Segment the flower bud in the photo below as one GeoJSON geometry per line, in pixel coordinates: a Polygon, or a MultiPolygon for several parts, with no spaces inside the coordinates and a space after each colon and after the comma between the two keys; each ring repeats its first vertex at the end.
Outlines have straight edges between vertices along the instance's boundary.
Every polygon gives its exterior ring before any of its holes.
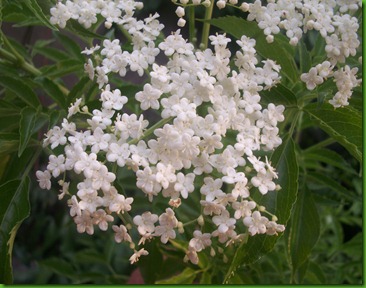
{"type": "Polygon", "coordinates": [[[200,215],[197,219],[197,223],[201,226],[205,225],[204,224],[204,219],[202,215],[200,215]]]}
{"type": "Polygon", "coordinates": [[[266,209],[267,208],[263,206],[259,206],[258,209],[260,212],[264,212],[266,209]]]}
{"type": "Polygon", "coordinates": [[[184,27],[186,23],[186,20],[182,18],[180,18],[177,23],[178,26],[180,27],[184,27]]]}
{"type": "Polygon", "coordinates": [[[185,9],[183,7],[179,6],[178,6],[175,12],[178,17],[182,17],[185,16],[185,9]]]}

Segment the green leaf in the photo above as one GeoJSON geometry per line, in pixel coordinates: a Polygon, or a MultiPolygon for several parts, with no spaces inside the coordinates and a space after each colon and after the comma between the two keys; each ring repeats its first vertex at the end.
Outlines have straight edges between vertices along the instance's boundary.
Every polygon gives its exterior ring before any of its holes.
{"type": "Polygon", "coordinates": [[[325,284],[326,282],[326,278],[322,269],[320,265],[313,261],[309,261],[308,269],[307,269],[304,281],[304,284],[325,284]]]}
{"type": "Polygon", "coordinates": [[[73,87],[70,92],[67,99],[68,105],[69,105],[74,102],[77,98],[79,98],[85,93],[88,88],[89,90],[90,83],[92,83],[88,76],[86,76],[79,79],[78,83],[74,86],[73,87]]]}
{"type": "Polygon", "coordinates": [[[8,89],[14,93],[27,104],[35,108],[37,108],[42,105],[41,104],[37,96],[33,91],[31,87],[28,86],[25,82],[18,78],[12,78],[4,75],[0,75],[0,85],[8,89]]]}
{"type": "Polygon", "coordinates": [[[318,126],[350,152],[358,161],[362,163],[362,117],[360,112],[348,106],[346,107],[335,109],[329,103],[322,105],[321,109],[317,109],[317,103],[313,103],[306,106],[304,109],[311,117],[314,122],[318,126]]]}
{"type": "Polygon", "coordinates": [[[307,73],[310,69],[312,67],[312,63],[310,54],[306,47],[306,46],[303,39],[301,39],[298,45],[300,62],[300,71],[303,73],[307,73]]]}
{"type": "Polygon", "coordinates": [[[284,105],[286,108],[291,107],[298,107],[297,100],[297,99],[294,93],[283,85],[282,84],[278,84],[274,87],[273,87],[269,90],[264,90],[260,92],[261,96],[261,102],[263,102],[266,104],[273,103],[277,105],[284,105]]]}
{"type": "Polygon", "coordinates": [[[158,281],[154,284],[192,284],[192,283],[197,276],[197,275],[203,271],[199,270],[194,270],[190,268],[186,268],[179,274],[171,277],[171,278],[163,280],[158,281]]]}
{"type": "Polygon", "coordinates": [[[66,60],[60,61],[53,65],[46,67],[42,68],[43,74],[43,76],[52,79],[50,80],[57,78],[67,75],[73,72],[78,72],[83,71],[83,63],[77,60],[73,59],[68,59],[66,60]]]}
{"type": "Polygon", "coordinates": [[[281,72],[294,83],[298,80],[298,73],[296,64],[294,58],[293,47],[288,43],[288,39],[284,36],[279,34],[275,36],[274,42],[269,44],[266,40],[263,31],[258,27],[257,23],[245,20],[245,19],[233,16],[228,16],[215,19],[209,21],[212,25],[221,29],[238,39],[240,39],[243,34],[256,40],[256,44],[255,48],[259,54],[265,58],[275,60],[281,67],[281,72]],[[276,54],[272,52],[276,50],[276,54]]]}
{"type": "Polygon", "coordinates": [[[19,134],[15,133],[8,133],[0,132],[0,156],[6,155],[10,153],[18,150],[19,144],[19,134]]]}
{"type": "Polygon", "coordinates": [[[32,52],[32,56],[39,54],[47,58],[56,62],[65,60],[70,58],[70,57],[67,53],[55,48],[43,46],[43,43],[38,43],[39,41],[33,46],[32,52]]]}
{"type": "Polygon", "coordinates": [[[310,148],[304,151],[303,150],[302,156],[305,161],[309,160],[321,162],[338,168],[350,173],[355,174],[357,173],[354,170],[343,157],[336,152],[332,150],[324,148],[318,148],[314,149],[310,148]]]}
{"type": "Polygon", "coordinates": [[[292,270],[292,278],[297,273],[301,265],[307,261],[314,246],[319,238],[320,230],[320,222],[318,212],[311,194],[306,185],[302,185],[302,189],[299,189],[298,198],[295,205],[290,227],[288,227],[288,233],[286,233],[287,239],[287,248],[292,270]]]}
{"type": "Polygon", "coordinates": [[[58,28],[50,23],[48,19],[49,18],[45,16],[40,6],[38,5],[37,0],[29,0],[25,1],[22,1],[22,3],[26,5],[30,10],[37,18],[42,23],[49,28],[53,30],[58,31],[58,28]]]}
{"type": "MultiPolygon", "coordinates": [[[[298,166],[296,158],[294,143],[288,134],[284,139],[283,143],[276,149],[271,158],[272,166],[274,166],[278,172],[279,177],[278,184],[283,188],[279,191],[274,191],[270,192],[261,199],[260,204],[265,206],[267,210],[275,214],[279,218],[278,223],[286,225],[287,222],[290,216],[291,210],[296,199],[298,184],[298,166]]],[[[254,237],[249,237],[248,242],[240,245],[235,254],[224,279],[224,283],[227,283],[239,267],[243,265],[252,263],[258,259],[258,258],[272,250],[274,245],[277,240],[277,236],[257,235],[254,237]]]]}
{"type": "Polygon", "coordinates": [[[71,278],[75,275],[75,268],[68,262],[63,259],[57,258],[49,258],[39,262],[39,264],[53,271],[54,273],[71,278]]]}
{"type": "Polygon", "coordinates": [[[158,246],[159,244],[159,240],[153,240],[145,245],[145,249],[149,251],[149,257],[144,257],[139,260],[139,265],[141,273],[146,284],[153,284],[157,280],[162,268],[163,262],[163,256],[158,246]]]}
{"type": "Polygon", "coordinates": [[[9,181],[0,186],[0,260],[0,283],[8,284],[12,284],[13,279],[12,272],[12,251],[15,237],[18,229],[23,220],[28,217],[30,210],[28,195],[29,187],[29,179],[27,176],[24,181],[16,180],[9,181]]]}
{"type": "Polygon", "coordinates": [[[77,59],[81,61],[86,61],[81,53],[81,50],[79,44],[78,44],[72,39],[61,33],[54,33],[54,35],[64,47],[70,55],[74,56],[73,58],[77,59]]]}
{"type": "Polygon", "coordinates": [[[362,201],[362,198],[355,194],[350,191],[327,175],[324,175],[324,173],[312,172],[309,171],[307,175],[309,181],[310,181],[316,184],[329,189],[335,194],[337,194],[343,198],[348,200],[352,202],[355,201],[362,201]]]}
{"type": "Polygon", "coordinates": [[[21,112],[20,126],[19,129],[20,139],[19,144],[18,157],[20,157],[26,148],[31,138],[36,120],[37,115],[37,111],[34,108],[30,107],[25,107],[21,112]]]}
{"type": "Polygon", "coordinates": [[[71,19],[67,22],[66,29],[81,37],[85,37],[87,39],[99,39],[103,40],[106,38],[102,36],[92,32],[83,27],[82,25],[75,20],[71,19]]]}
{"type": "Polygon", "coordinates": [[[55,82],[47,78],[41,77],[40,77],[36,79],[36,81],[57,104],[63,109],[67,109],[67,105],[66,96],[55,82]]]}

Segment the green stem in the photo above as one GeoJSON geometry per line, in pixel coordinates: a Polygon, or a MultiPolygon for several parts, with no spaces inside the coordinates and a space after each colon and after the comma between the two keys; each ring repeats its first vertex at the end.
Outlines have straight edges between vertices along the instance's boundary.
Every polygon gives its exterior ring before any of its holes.
{"type": "Polygon", "coordinates": [[[145,131],[141,137],[137,139],[134,139],[128,142],[129,145],[133,145],[138,143],[141,140],[145,138],[151,134],[158,128],[159,128],[165,124],[169,122],[174,118],[172,117],[168,117],[170,118],[162,119],[158,122],[145,131]]]}
{"type": "Polygon", "coordinates": [[[202,50],[206,49],[208,46],[209,34],[210,28],[210,24],[209,20],[211,20],[215,1],[213,0],[211,0],[211,4],[210,6],[206,8],[204,19],[203,30],[202,29],[201,48],[202,50]]]}
{"type": "Polygon", "coordinates": [[[14,54],[10,53],[4,49],[2,48],[0,48],[0,56],[4,59],[9,61],[17,65],[25,71],[35,76],[40,76],[42,73],[37,68],[30,64],[24,61],[20,61],[14,54]]]}
{"type": "Polygon", "coordinates": [[[189,41],[190,43],[194,43],[195,35],[195,7],[193,6],[189,6],[191,7],[188,7],[189,31],[189,41]]]}

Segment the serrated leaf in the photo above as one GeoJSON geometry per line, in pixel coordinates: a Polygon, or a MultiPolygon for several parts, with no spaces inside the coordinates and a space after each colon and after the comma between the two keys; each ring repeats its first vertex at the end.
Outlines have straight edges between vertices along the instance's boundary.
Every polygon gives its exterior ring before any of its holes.
{"type": "Polygon", "coordinates": [[[0,79],[0,85],[11,91],[15,94],[26,103],[31,106],[37,109],[41,104],[37,96],[33,91],[31,87],[28,86],[25,82],[18,78],[12,78],[1,74],[0,79]]]}
{"type": "Polygon", "coordinates": [[[351,153],[358,161],[362,163],[362,117],[360,112],[350,107],[345,107],[336,109],[328,103],[323,105],[319,110],[316,103],[313,103],[306,106],[304,109],[311,117],[316,125],[317,125],[351,153]]]}
{"type": "Polygon", "coordinates": [[[34,126],[36,121],[37,112],[34,108],[30,107],[26,107],[22,109],[19,130],[19,136],[20,134],[19,142],[18,157],[20,157],[26,148],[32,135],[34,126]]]}
{"type": "Polygon", "coordinates": [[[36,82],[40,84],[41,86],[50,97],[63,109],[67,109],[67,100],[66,102],[67,95],[64,94],[59,87],[55,82],[47,78],[40,77],[36,79],[36,82]]]}
{"type": "Polygon", "coordinates": [[[15,237],[18,229],[23,220],[28,217],[30,210],[28,195],[29,187],[29,179],[27,176],[24,181],[16,180],[9,181],[0,186],[0,264],[0,283],[8,284],[12,284],[13,279],[12,272],[12,251],[15,237]]]}
{"type": "Polygon", "coordinates": [[[37,0],[29,0],[25,1],[22,1],[22,3],[26,5],[37,19],[44,25],[53,30],[58,31],[58,28],[49,22],[49,21],[48,17],[45,16],[41,8],[37,2],[37,0]]]}
{"type": "MultiPolygon", "coordinates": [[[[296,158],[294,143],[288,134],[284,139],[283,143],[276,149],[271,158],[272,166],[276,168],[279,176],[278,183],[282,188],[280,191],[274,191],[270,192],[261,199],[260,204],[265,206],[267,210],[272,212],[279,218],[278,223],[286,225],[287,222],[290,216],[291,210],[296,199],[298,184],[298,166],[296,158]]],[[[235,253],[224,280],[226,284],[240,266],[252,263],[260,257],[271,250],[277,240],[277,236],[257,235],[254,237],[249,237],[248,242],[240,245],[235,253]]]]}
{"type": "Polygon", "coordinates": [[[281,72],[294,83],[298,80],[298,73],[297,68],[292,51],[293,49],[286,38],[282,35],[276,35],[274,42],[269,44],[266,40],[266,37],[263,32],[255,22],[248,21],[242,18],[231,16],[227,16],[225,17],[217,18],[209,21],[212,25],[221,29],[238,39],[240,39],[243,34],[256,40],[256,44],[255,48],[259,54],[265,58],[276,61],[281,67],[281,72]],[[276,50],[276,54],[272,52],[276,50]]]}
{"type": "Polygon", "coordinates": [[[301,265],[307,261],[314,246],[319,238],[320,230],[320,222],[318,212],[310,191],[307,189],[306,185],[303,185],[298,194],[298,198],[294,207],[294,211],[288,233],[286,233],[287,237],[287,247],[292,269],[292,277],[294,277],[301,265]]]}
{"type": "Polygon", "coordinates": [[[190,268],[186,268],[179,274],[171,277],[171,278],[163,280],[158,281],[154,284],[192,284],[192,283],[197,276],[197,275],[203,271],[199,270],[194,270],[190,268]]]}

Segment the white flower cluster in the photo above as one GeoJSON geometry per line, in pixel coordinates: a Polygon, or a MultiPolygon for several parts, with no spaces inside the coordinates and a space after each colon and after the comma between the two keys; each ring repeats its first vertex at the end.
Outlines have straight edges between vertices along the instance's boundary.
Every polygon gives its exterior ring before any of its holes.
{"type": "Polygon", "coordinates": [[[325,40],[326,44],[325,49],[328,59],[324,62],[310,69],[309,73],[305,73],[301,76],[301,80],[305,82],[308,89],[313,90],[316,86],[322,84],[327,77],[334,77],[338,91],[332,100],[328,101],[336,108],[348,105],[348,99],[351,97],[353,88],[359,85],[362,80],[357,80],[355,76],[359,68],[351,68],[347,65],[340,69],[335,71],[332,70],[337,68],[337,64],[344,63],[349,56],[355,56],[360,43],[357,33],[359,26],[357,18],[350,15],[360,8],[362,4],[362,0],[331,0],[327,1],[311,0],[289,0],[267,1],[268,5],[263,5],[262,1],[258,0],[249,4],[245,2],[240,6],[242,10],[249,13],[248,20],[257,22],[259,27],[263,30],[268,42],[273,42],[273,35],[280,33],[280,29],[284,29],[291,45],[297,45],[303,34],[310,30],[317,30],[325,40]]]}
{"type": "MultiPolygon", "coordinates": [[[[183,225],[175,215],[182,202],[192,193],[200,193],[201,214],[195,221],[201,228],[195,230],[187,251],[187,258],[193,263],[198,263],[197,253],[210,246],[213,240],[226,246],[245,239],[250,235],[262,234],[275,235],[286,228],[277,223],[277,218],[255,202],[250,195],[256,191],[263,195],[280,188],[274,183],[278,173],[265,156],[258,157],[256,152],[273,150],[281,144],[277,124],[284,120],[284,106],[271,104],[266,107],[261,107],[259,91],[273,87],[279,80],[279,66],[271,60],[258,61],[255,48],[255,41],[244,36],[236,42],[240,48],[233,57],[227,46],[231,39],[218,34],[209,37],[213,49],[197,50],[181,36],[179,29],[167,37],[156,47],[154,43],[163,26],[154,15],[142,21],[133,20],[133,8],[139,6],[133,1],[66,1],[65,5],[59,2],[51,12],[54,17],[68,8],[87,3],[91,8],[99,7],[99,13],[108,20],[116,22],[120,15],[129,15],[130,19],[121,25],[130,33],[134,47],[132,54],[122,50],[119,40],[105,40],[99,55],[101,65],[94,68],[90,58],[86,68],[92,79],[97,72],[97,81],[102,89],[100,98],[101,107],[90,112],[79,98],[69,109],[68,114],[60,126],[55,126],[46,135],[44,145],[64,152],[49,156],[47,170],[35,172],[42,189],[51,189],[51,178],[62,177],[59,198],[69,197],[70,214],[74,219],[78,232],[92,234],[96,225],[105,232],[111,224],[117,242],[129,242],[132,249],[153,237],[160,237],[162,243],[166,243],[184,231],[183,225]],[[124,167],[132,169],[136,175],[136,185],[151,203],[158,197],[165,200],[167,207],[164,213],[159,215],[150,210],[136,216],[133,209],[133,199],[117,189],[117,170],[124,167]],[[108,73],[116,73],[125,76],[127,67],[141,76],[148,70],[149,80],[133,99],[129,99],[118,89],[112,89],[108,81],[108,73]],[[141,115],[124,112],[125,103],[136,100],[142,110],[154,110],[161,115],[161,120],[153,125],[141,115]],[[87,127],[78,127],[71,119],[87,114],[87,127]],[[158,53],[164,53],[168,60],[163,66],[154,63],[158,53]],[[75,182],[77,193],[70,193],[70,182],[66,182],[66,171],[75,182]],[[136,228],[141,238],[136,242],[132,239],[130,230],[136,228]],[[210,220],[216,228],[208,232],[203,219],[210,220]],[[123,224],[114,226],[115,216],[121,217],[123,224]],[[135,215],[130,222],[124,215],[131,212],[135,215]],[[110,11],[111,6],[122,11],[110,11]],[[227,134],[232,135],[230,143],[227,134]]],[[[147,251],[142,248],[131,256],[131,263],[136,262],[141,255],[148,255],[147,251]]],[[[88,55],[98,53],[96,47],[83,52],[88,55]]],[[[73,17],[85,17],[75,12],[73,17]]],[[[64,26],[64,22],[59,19],[58,24],[64,26]]]]}
{"type": "Polygon", "coordinates": [[[97,23],[97,17],[99,13],[105,19],[105,24],[106,28],[110,28],[113,23],[122,25],[134,19],[133,15],[136,9],[140,9],[143,7],[143,3],[138,1],[130,0],[103,1],[101,0],[68,0],[66,1],[58,1],[54,7],[50,9],[51,16],[50,21],[52,24],[57,25],[61,28],[65,28],[67,21],[71,19],[75,19],[86,28],[90,28],[93,24],[97,23]]]}

